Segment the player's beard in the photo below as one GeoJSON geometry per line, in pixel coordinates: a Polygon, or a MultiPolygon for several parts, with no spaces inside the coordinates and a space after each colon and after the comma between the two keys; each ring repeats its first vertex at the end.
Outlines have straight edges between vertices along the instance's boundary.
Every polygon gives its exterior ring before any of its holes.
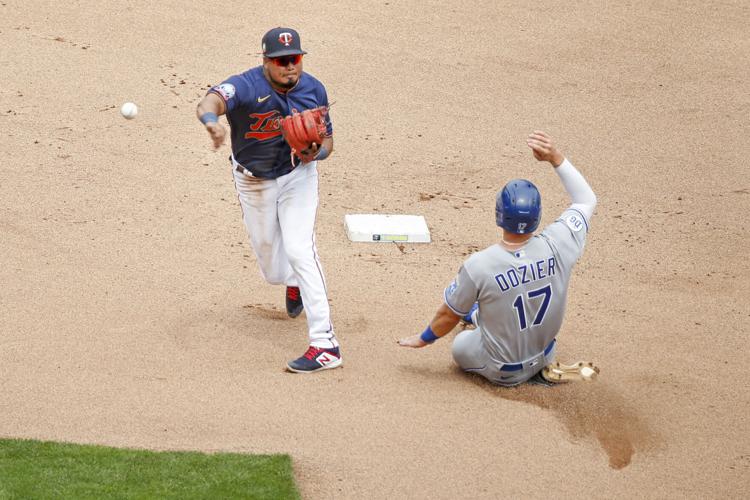
{"type": "Polygon", "coordinates": [[[278,80],[272,77],[273,83],[280,88],[287,90],[289,90],[296,86],[298,79],[296,76],[289,76],[282,80],[278,80]]]}

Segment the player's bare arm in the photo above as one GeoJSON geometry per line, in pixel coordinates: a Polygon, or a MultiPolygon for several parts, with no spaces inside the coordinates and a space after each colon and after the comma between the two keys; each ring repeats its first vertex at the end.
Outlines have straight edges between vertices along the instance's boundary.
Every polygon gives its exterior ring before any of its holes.
{"type": "MultiPolygon", "coordinates": [[[[446,335],[455,328],[462,316],[456,315],[446,304],[442,304],[437,311],[428,328],[433,333],[435,337],[439,338],[446,335]]],[[[398,340],[399,345],[405,347],[420,348],[432,343],[424,340],[425,332],[398,340]]]]}
{"type": "Polygon", "coordinates": [[[214,149],[218,149],[224,142],[226,137],[226,130],[224,126],[218,122],[218,116],[223,115],[226,111],[226,107],[224,102],[219,96],[214,93],[208,93],[199,103],[196,109],[196,114],[198,118],[204,125],[213,143],[214,149]]]}
{"type": "Polygon", "coordinates": [[[546,161],[552,164],[552,166],[556,168],[562,164],[565,158],[556,148],[551,138],[544,131],[535,131],[527,138],[527,145],[532,149],[534,157],[540,161],[546,161]]]}
{"type": "Polygon", "coordinates": [[[333,136],[330,136],[325,138],[322,142],[321,146],[325,148],[328,152],[328,155],[332,154],[334,141],[333,140],[333,136]]]}

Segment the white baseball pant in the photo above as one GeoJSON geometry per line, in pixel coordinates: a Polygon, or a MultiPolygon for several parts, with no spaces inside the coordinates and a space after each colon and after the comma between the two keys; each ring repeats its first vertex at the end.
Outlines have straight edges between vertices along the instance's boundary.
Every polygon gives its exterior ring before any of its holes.
{"type": "Polygon", "coordinates": [[[308,323],[310,344],[322,348],[338,347],[330,317],[330,311],[325,280],[315,244],[314,231],[319,200],[317,162],[311,162],[298,166],[288,174],[275,179],[262,179],[233,170],[235,185],[243,214],[243,220],[263,277],[268,283],[299,287],[308,323]]]}

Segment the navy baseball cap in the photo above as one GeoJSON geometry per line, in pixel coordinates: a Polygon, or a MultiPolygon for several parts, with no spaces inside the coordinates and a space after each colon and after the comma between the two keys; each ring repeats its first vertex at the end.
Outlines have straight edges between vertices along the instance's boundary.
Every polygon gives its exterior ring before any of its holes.
{"type": "Polygon", "coordinates": [[[263,56],[272,58],[300,54],[307,54],[301,48],[300,38],[298,32],[290,28],[277,27],[267,32],[262,39],[262,44],[263,56]]]}

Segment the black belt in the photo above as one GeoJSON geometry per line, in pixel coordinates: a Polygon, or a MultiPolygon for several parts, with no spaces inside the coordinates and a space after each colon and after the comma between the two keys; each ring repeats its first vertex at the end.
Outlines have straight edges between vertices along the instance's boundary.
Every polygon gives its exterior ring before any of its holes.
{"type": "MultiPolygon", "coordinates": [[[[512,364],[503,364],[500,370],[503,371],[516,371],[520,370],[524,368],[524,363],[514,363],[512,364]]],[[[549,354],[554,346],[556,339],[553,339],[544,350],[544,354],[545,356],[549,354]]]]}
{"type": "Polygon", "coordinates": [[[246,175],[251,177],[255,177],[250,171],[241,165],[237,163],[234,166],[234,170],[238,172],[246,175]]]}
{"type": "Polygon", "coordinates": [[[233,170],[251,177],[255,177],[250,170],[249,170],[240,164],[234,158],[232,153],[229,157],[230,164],[232,164],[233,168],[233,170]]]}

